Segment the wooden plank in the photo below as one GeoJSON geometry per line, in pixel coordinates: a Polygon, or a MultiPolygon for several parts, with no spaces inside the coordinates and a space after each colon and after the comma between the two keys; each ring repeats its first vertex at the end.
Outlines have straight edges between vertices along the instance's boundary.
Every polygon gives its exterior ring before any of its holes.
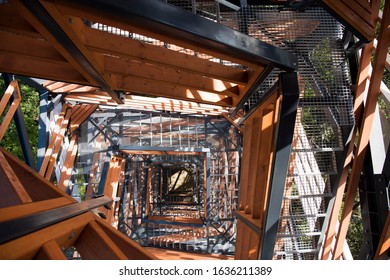
{"type": "Polygon", "coordinates": [[[247,194],[248,181],[249,175],[249,166],[251,154],[250,155],[251,150],[252,128],[253,123],[250,120],[245,123],[243,131],[244,131],[243,136],[243,148],[242,163],[240,168],[241,170],[240,182],[239,197],[238,195],[239,203],[238,201],[239,207],[237,208],[241,211],[245,211],[245,206],[247,194]]]}
{"type": "Polygon", "coordinates": [[[226,82],[219,79],[206,77],[204,73],[198,74],[182,70],[178,70],[175,66],[174,68],[149,64],[144,62],[140,62],[129,59],[124,59],[119,57],[105,56],[104,59],[104,70],[112,74],[129,77],[135,79],[140,78],[155,81],[161,83],[173,84],[196,90],[200,90],[220,94],[224,94],[233,97],[238,97],[238,89],[234,83],[226,82]]]}
{"type": "MultiPolygon", "coordinates": [[[[260,144],[261,134],[262,133],[261,129],[261,125],[263,121],[262,118],[262,114],[261,116],[252,119],[252,127],[250,151],[250,156],[248,170],[257,170],[259,161],[258,160],[259,155],[261,148],[260,144]]],[[[257,176],[258,176],[257,172],[248,172],[248,181],[246,194],[245,201],[245,205],[244,214],[251,214],[253,210],[253,206],[252,199],[253,201],[254,190],[257,186],[256,187],[257,176]]]]}
{"type": "Polygon", "coordinates": [[[233,260],[233,257],[227,255],[215,254],[202,254],[173,250],[160,248],[148,247],[144,247],[145,251],[149,252],[155,256],[159,259],[164,260],[233,260]]]}
{"type": "Polygon", "coordinates": [[[106,222],[111,225],[115,218],[113,217],[115,206],[115,201],[114,201],[117,196],[119,181],[123,158],[115,156],[112,156],[110,160],[109,166],[104,187],[103,194],[108,197],[113,199],[113,201],[110,205],[109,210],[105,207],[100,207],[98,211],[106,216],[106,222]]]}
{"type": "Polygon", "coordinates": [[[242,237],[244,233],[243,232],[244,228],[243,230],[244,225],[242,221],[238,219],[237,220],[236,238],[235,251],[234,260],[241,260],[242,258],[242,245],[243,241],[242,237]]]}
{"type": "Polygon", "coordinates": [[[134,24],[130,25],[116,18],[110,16],[104,15],[104,11],[97,12],[93,10],[80,9],[76,2],[70,2],[61,0],[56,2],[57,8],[64,14],[83,18],[87,18],[93,22],[96,22],[128,31],[132,33],[140,34],[163,42],[189,49],[196,53],[205,54],[215,57],[215,58],[230,61],[251,68],[255,68],[259,65],[239,57],[233,57],[214,50],[213,48],[205,48],[198,45],[195,45],[171,36],[167,36],[156,30],[151,31],[147,30],[142,26],[136,27],[134,24]]]}
{"type": "Polygon", "coordinates": [[[386,259],[387,252],[389,251],[390,247],[390,212],[389,210],[385,224],[382,230],[382,232],[377,249],[377,250],[374,257],[375,260],[386,259]]]}
{"type": "Polygon", "coordinates": [[[0,244],[0,259],[16,260],[17,259],[32,259],[38,252],[43,244],[51,240],[55,240],[61,247],[63,246],[66,248],[72,246],[78,238],[78,237],[88,223],[94,220],[96,216],[89,212],[72,218],[35,232],[16,239],[6,243],[0,244]]]}
{"type": "Polygon", "coordinates": [[[381,27],[378,38],[378,47],[375,56],[373,70],[373,74],[370,80],[365,106],[359,131],[357,147],[349,182],[342,214],[341,219],[340,227],[337,235],[333,259],[340,259],[342,254],[345,240],[348,230],[358,186],[368,144],[378,99],[380,92],[380,87],[384,71],[386,58],[388,51],[388,47],[390,43],[390,2],[386,2],[381,27]]]}
{"type": "Polygon", "coordinates": [[[257,234],[251,230],[249,230],[249,236],[250,234],[249,241],[248,260],[258,260],[259,256],[259,243],[260,239],[258,234],[257,234]]]}
{"type": "Polygon", "coordinates": [[[156,260],[157,258],[152,254],[147,251],[137,243],[118,231],[111,227],[106,223],[100,219],[97,219],[96,222],[107,235],[122,251],[125,255],[127,259],[132,260],[156,260]]]}
{"type": "Polygon", "coordinates": [[[246,71],[227,66],[183,53],[129,38],[112,34],[95,29],[90,28],[85,31],[85,43],[89,49],[95,52],[116,55],[125,59],[132,59],[144,63],[148,63],[163,67],[174,67],[180,71],[184,71],[196,74],[202,74],[208,77],[238,84],[245,84],[247,81],[246,71]]]}
{"type": "MultiPolygon", "coordinates": [[[[14,4],[17,9],[20,16],[27,20],[42,36],[49,41],[52,46],[57,49],[57,50],[76,70],[80,75],[84,77],[84,80],[88,81],[92,85],[96,85],[96,81],[91,76],[68,51],[55,37],[47,28],[44,24],[42,24],[38,18],[28,9],[19,1],[15,1],[14,4]]],[[[52,79],[55,80],[64,80],[62,79],[52,79]]],[[[60,16],[62,17],[62,13],[60,16]]]]}
{"type": "Polygon", "coordinates": [[[248,260],[249,256],[250,244],[250,236],[249,231],[250,233],[250,229],[247,225],[243,224],[243,234],[241,237],[243,241],[242,240],[241,255],[241,260],[248,260]]]}
{"type": "MultiPolygon", "coordinates": [[[[92,166],[90,170],[87,188],[85,198],[87,200],[92,198],[94,190],[93,187],[94,176],[97,171],[99,167],[100,153],[94,153],[93,155],[92,162],[92,166]]],[[[98,149],[100,146],[100,142],[99,142],[96,145],[98,149]]]]}
{"type": "Polygon", "coordinates": [[[64,64],[69,64],[60,53],[51,45],[45,40],[38,38],[34,38],[12,33],[5,32],[1,32],[0,50],[7,53],[9,52],[11,53],[30,56],[37,60],[49,61],[53,63],[64,64]]]}
{"type": "Polygon", "coordinates": [[[44,211],[71,204],[77,201],[71,201],[65,197],[58,197],[60,198],[49,199],[31,203],[21,204],[9,207],[4,208],[0,208],[0,222],[2,222],[22,217],[28,215],[33,214],[44,211]]]}
{"type": "Polygon", "coordinates": [[[71,132],[75,131],[88,117],[99,107],[96,105],[89,105],[86,109],[85,107],[83,113],[78,116],[79,117],[74,120],[75,119],[71,119],[70,129],[70,133],[71,132]]]}
{"type": "Polygon", "coordinates": [[[367,39],[370,40],[374,38],[375,34],[375,29],[371,25],[367,23],[359,17],[359,15],[354,12],[349,6],[340,1],[334,2],[336,1],[327,0],[323,0],[324,3],[336,13],[342,17],[358,31],[367,39]]]}
{"type": "MultiPolygon", "coordinates": [[[[93,53],[85,46],[84,41],[84,34],[85,25],[81,18],[72,17],[64,16],[64,14],[58,10],[56,4],[49,1],[41,1],[41,3],[51,16],[66,34],[76,47],[82,54],[88,62],[96,71],[108,86],[112,89],[116,89],[116,82],[114,77],[108,73],[104,71],[104,63],[101,56],[98,56],[93,53]]],[[[111,97],[117,102],[120,103],[118,96],[113,92],[108,92],[111,97]]],[[[94,78],[93,81],[97,81],[94,78]]]]}
{"type": "Polygon", "coordinates": [[[251,198],[252,212],[252,216],[254,219],[263,217],[263,209],[266,202],[265,191],[269,186],[269,174],[270,164],[271,158],[270,158],[273,141],[274,137],[274,112],[273,108],[270,110],[264,110],[261,125],[261,135],[259,141],[259,146],[258,163],[255,170],[257,175],[254,183],[254,187],[253,194],[251,198]]]}
{"type": "Polygon", "coordinates": [[[21,183],[17,176],[8,162],[1,151],[0,152],[0,166],[4,172],[7,178],[10,182],[11,183],[13,188],[18,196],[22,204],[23,203],[28,203],[33,201],[21,183]]]}
{"type": "Polygon", "coordinates": [[[7,88],[0,101],[0,115],[2,115],[12,95],[15,90],[15,82],[17,81],[11,81],[10,85],[7,88]]]}
{"type": "Polygon", "coordinates": [[[2,179],[2,180],[0,188],[0,208],[7,207],[8,207],[21,204],[22,202],[20,198],[16,192],[12,184],[8,178],[5,172],[1,166],[0,167],[0,175],[2,179]]]}
{"type": "MultiPolygon", "coordinates": [[[[341,2],[342,2],[358,15],[363,21],[371,26],[373,26],[372,17],[372,13],[371,15],[372,10],[370,6],[369,10],[368,10],[362,7],[359,2],[361,2],[363,1],[358,1],[354,0],[355,1],[347,0],[341,0],[341,2]]],[[[364,1],[365,3],[369,3],[366,1],[364,1]]]]}
{"type": "Polygon", "coordinates": [[[38,252],[34,259],[41,260],[67,260],[67,259],[61,249],[58,245],[55,240],[50,240],[42,245],[41,249],[38,252]]]}
{"type": "Polygon", "coordinates": [[[0,125],[0,142],[3,137],[15,113],[19,106],[21,100],[20,97],[19,88],[17,82],[18,81],[11,81],[10,85],[13,90],[14,99],[11,104],[9,108],[0,125]]]}
{"type": "Polygon", "coordinates": [[[121,250],[112,240],[106,233],[97,223],[96,221],[90,221],[81,234],[75,243],[75,247],[82,257],[82,259],[89,260],[126,260],[127,258],[125,254],[121,250]]]}
{"type": "Polygon", "coordinates": [[[46,150],[45,156],[42,163],[39,173],[41,176],[45,177],[46,172],[49,162],[50,157],[53,151],[55,143],[57,136],[60,132],[65,115],[68,109],[68,105],[64,104],[62,108],[62,110],[57,119],[55,126],[51,135],[49,143],[46,150]]]}
{"type": "Polygon", "coordinates": [[[131,77],[117,75],[116,77],[118,82],[118,89],[120,90],[138,93],[142,93],[159,97],[174,98],[183,100],[199,102],[209,104],[225,106],[232,106],[232,98],[224,94],[218,94],[201,90],[196,90],[179,85],[169,84],[170,83],[157,82],[149,79],[137,78],[136,79],[131,77]]]}
{"type": "MultiPolygon", "coordinates": [[[[7,52],[6,53],[0,50],[0,72],[6,73],[8,72],[29,77],[39,77],[44,79],[55,80],[61,80],[73,83],[83,84],[88,82],[82,75],[77,72],[73,66],[69,63],[60,63],[41,59],[37,59],[28,55],[23,55],[15,53],[7,52]]],[[[96,86],[96,83],[91,84],[96,86]]]]}
{"type": "Polygon", "coordinates": [[[66,155],[66,156],[61,172],[60,178],[58,184],[59,189],[63,190],[65,192],[69,184],[72,173],[73,168],[78,149],[78,139],[76,134],[74,134],[71,139],[66,155]]]}
{"type": "Polygon", "coordinates": [[[24,35],[30,37],[44,39],[24,18],[19,16],[14,16],[18,13],[13,3],[15,1],[8,1],[6,5],[0,5],[0,29],[8,32],[13,33],[24,35]]]}
{"type": "Polygon", "coordinates": [[[33,169],[1,147],[0,146],[0,150],[3,154],[14,171],[21,183],[25,188],[31,198],[34,202],[44,200],[61,197],[65,197],[72,202],[77,202],[73,198],[57,188],[49,181],[45,179],[41,176],[33,169]]]}
{"type": "MultiPolygon", "coordinates": [[[[63,121],[61,125],[61,128],[59,132],[56,136],[54,143],[54,145],[51,150],[52,153],[50,155],[48,161],[47,168],[43,176],[47,179],[50,180],[54,166],[56,162],[60,148],[61,148],[63,139],[68,128],[69,121],[71,114],[71,110],[67,110],[63,121]]],[[[45,156],[44,161],[46,157],[47,156],[45,156]]],[[[42,171],[42,166],[41,169],[42,171]]]]}

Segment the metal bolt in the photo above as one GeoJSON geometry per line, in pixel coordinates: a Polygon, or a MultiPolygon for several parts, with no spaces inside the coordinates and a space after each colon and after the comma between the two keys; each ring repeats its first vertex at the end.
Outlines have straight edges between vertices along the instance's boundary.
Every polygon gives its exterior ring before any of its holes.
{"type": "Polygon", "coordinates": [[[71,232],[68,237],[68,240],[70,240],[74,238],[76,234],[74,233],[76,232],[72,231],[71,232]]]}

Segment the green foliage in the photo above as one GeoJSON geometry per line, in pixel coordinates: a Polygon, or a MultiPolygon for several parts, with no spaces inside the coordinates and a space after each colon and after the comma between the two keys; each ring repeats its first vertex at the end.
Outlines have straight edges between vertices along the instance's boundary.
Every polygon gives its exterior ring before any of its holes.
{"type": "MultiPolygon", "coordinates": [[[[30,87],[24,84],[19,81],[19,85],[21,93],[21,108],[23,117],[25,122],[30,144],[32,149],[33,155],[35,158],[37,153],[38,135],[38,127],[39,105],[39,95],[37,91],[30,87]]],[[[15,124],[12,120],[11,122],[0,144],[0,145],[20,159],[24,160],[15,124]]],[[[0,79],[0,100],[2,97],[6,89],[3,79],[0,79]]],[[[0,122],[2,121],[8,109],[8,106],[0,118],[0,122]]]]}

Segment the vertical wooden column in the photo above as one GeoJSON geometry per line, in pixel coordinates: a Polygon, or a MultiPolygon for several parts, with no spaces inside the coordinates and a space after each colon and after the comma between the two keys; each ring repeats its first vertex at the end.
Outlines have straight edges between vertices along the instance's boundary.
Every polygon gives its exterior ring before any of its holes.
{"type": "Polygon", "coordinates": [[[69,121],[71,115],[71,111],[66,104],[63,107],[61,112],[56,122],[56,124],[51,136],[50,141],[46,150],[45,156],[40,169],[39,174],[47,179],[50,179],[57,157],[62,144],[63,137],[64,137],[68,127],[69,121]]]}
{"type": "Polygon", "coordinates": [[[123,158],[115,156],[112,156],[110,161],[104,186],[103,194],[114,200],[109,208],[100,208],[100,211],[105,214],[108,224],[112,224],[115,219],[113,216],[115,207],[115,198],[117,197],[120,175],[122,170],[122,166],[123,158]]]}
{"type": "Polygon", "coordinates": [[[70,177],[71,177],[74,164],[78,149],[77,136],[78,135],[74,134],[71,139],[70,142],[66,155],[65,161],[61,171],[60,179],[58,183],[58,186],[61,190],[66,191],[66,190],[69,185],[70,177]]]}
{"type": "Polygon", "coordinates": [[[298,78],[296,73],[282,73],[277,86],[272,87],[266,98],[251,114],[244,122],[243,137],[243,155],[241,169],[238,217],[235,259],[254,259],[263,258],[268,259],[272,258],[276,237],[276,233],[280,212],[286,180],[288,168],[298,102],[299,97],[298,78]]]}

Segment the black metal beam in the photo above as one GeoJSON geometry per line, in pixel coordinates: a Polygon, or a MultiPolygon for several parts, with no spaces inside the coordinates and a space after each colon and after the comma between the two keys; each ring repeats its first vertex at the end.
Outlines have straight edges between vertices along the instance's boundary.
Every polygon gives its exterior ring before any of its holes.
{"type": "Polygon", "coordinates": [[[273,256],[281,209],[290,159],[291,150],[299,98],[299,86],[297,73],[281,73],[279,77],[282,98],[279,117],[276,132],[276,139],[273,163],[268,198],[268,205],[265,218],[264,231],[260,247],[260,259],[271,260],[273,256]]]}
{"type": "Polygon", "coordinates": [[[99,15],[128,25],[133,26],[159,34],[181,40],[190,44],[197,46],[242,60],[263,65],[270,65],[288,71],[292,71],[297,70],[298,66],[297,59],[293,54],[227,27],[186,11],[178,7],[160,1],[150,0],[134,0],[130,3],[126,0],[73,0],[69,1],[62,1],[60,5],[67,5],[99,15]]]}
{"type": "Polygon", "coordinates": [[[120,99],[118,93],[114,91],[111,87],[98,71],[84,55],[72,41],[62,29],[41,4],[38,0],[20,0],[23,4],[40,22],[50,33],[68,52],[93,79],[101,88],[111,96],[113,100],[119,104],[123,104],[123,100],[120,99]]]}
{"type": "Polygon", "coordinates": [[[1,244],[36,231],[54,224],[68,219],[87,212],[98,207],[112,202],[112,199],[105,196],[98,198],[85,201],[80,203],[76,203],[45,211],[0,223],[0,244],[1,244]]]}

